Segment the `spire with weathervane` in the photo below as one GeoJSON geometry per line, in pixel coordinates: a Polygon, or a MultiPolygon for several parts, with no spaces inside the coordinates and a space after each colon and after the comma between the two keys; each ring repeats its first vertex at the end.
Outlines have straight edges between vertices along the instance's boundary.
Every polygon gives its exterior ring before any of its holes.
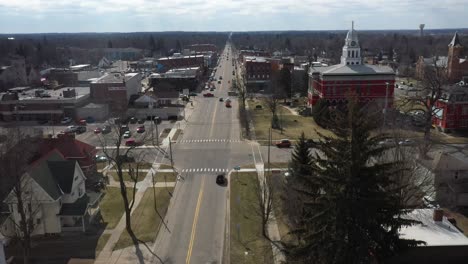
{"type": "Polygon", "coordinates": [[[351,30],[347,33],[345,41],[345,45],[343,46],[341,60],[341,64],[348,65],[361,65],[362,63],[361,55],[361,51],[358,38],[357,33],[354,29],[354,22],[353,20],[351,30]]]}

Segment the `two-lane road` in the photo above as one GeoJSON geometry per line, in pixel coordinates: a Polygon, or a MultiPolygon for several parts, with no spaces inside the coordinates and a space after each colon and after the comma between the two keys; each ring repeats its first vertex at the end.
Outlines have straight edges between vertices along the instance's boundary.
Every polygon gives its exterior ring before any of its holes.
{"type": "Polygon", "coordinates": [[[237,117],[238,108],[237,99],[232,97],[232,107],[228,108],[218,98],[226,99],[233,79],[232,53],[228,44],[225,49],[215,76],[216,89],[212,92],[216,97],[196,97],[194,104],[195,110],[189,119],[183,134],[173,146],[174,162],[177,168],[182,174],[184,180],[180,181],[175,192],[167,216],[169,230],[161,229],[155,244],[155,252],[167,263],[222,263],[225,236],[227,203],[227,188],[216,184],[215,179],[218,174],[225,173],[237,164],[233,164],[233,160],[243,159],[248,160],[249,146],[240,140],[240,132],[239,121],[237,117]],[[216,83],[221,75],[221,84],[216,83]],[[229,53],[229,59],[226,58],[229,53]]]}

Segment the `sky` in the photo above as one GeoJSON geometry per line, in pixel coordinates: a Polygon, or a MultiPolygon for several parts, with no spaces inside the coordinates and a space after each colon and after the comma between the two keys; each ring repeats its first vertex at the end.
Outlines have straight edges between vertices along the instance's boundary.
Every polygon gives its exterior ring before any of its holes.
{"type": "Polygon", "coordinates": [[[354,19],[356,29],[418,29],[420,23],[426,24],[426,29],[447,28],[468,28],[468,0],[267,0],[118,0],[0,0],[0,33],[38,33],[61,32],[126,32],[159,31],[249,31],[272,30],[338,30],[349,29],[354,19]]]}

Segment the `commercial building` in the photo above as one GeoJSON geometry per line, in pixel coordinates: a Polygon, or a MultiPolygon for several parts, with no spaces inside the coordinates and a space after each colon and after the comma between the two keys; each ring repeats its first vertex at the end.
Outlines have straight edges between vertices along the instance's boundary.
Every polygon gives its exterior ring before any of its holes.
{"type": "Polygon", "coordinates": [[[272,72],[272,63],[264,57],[255,57],[247,56],[243,58],[243,62],[242,66],[247,89],[250,92],[256,92],[267,89],[269,85],[272,72]]]}
{"type": "Polygon", "coordinates": [[[442,94],[442,98],[437,101],[435,105],[436,109],[435,114],[432,121],[433,125],[445,132],[452,130],[468,129],[468,78],[465,78],[465,80],[453,85],[447,86],[444,93],[442,94]]]}
{"type": "Polygon", "coordinates": [[[49,120],[58,121],[65,116],[69,117],[76,118],[76,109],[89,103],[90,99],[90,91],[89,87],[66,87],[54,90],[50,89],[46,90],[42,89],[27,87],[19,87],[10,89],[7,93],[0,93],[0,120],[5,121],[12,121],[16,120],[20,121],[49,120]]]}
{"type": "Polygon", "coordinates": [[[198,68],[203,69],[205,65],[205,60],[204,55],[194,55],[184,56],[179,53],[175,53],[173,56],[160,58],[157,60],[158,68],[159,72],[166,72],[172,69],[185,68],[200,67],[198,68]]]}
{"type": "Polygon", "coordinates": [[[113,72],[105,75],[92,82],[90,85],[91,102],[99,104],[108,104],[110,113],[113,114],[120,114],[126,112],[131,95],[137,95],[142,90],[141,81],[141,74],[137,73],[127,73],[113,72]]]}
{"type": "Polygon", "coordinates": [[[157,73],[150,75],[149,80],[150,85],[153,89],[158,90],[161,86],[165,87],[169,87],[177,91],[181,92],[185,89],[189,89],[190,91],[194,91],[200,85],[202,76],[202,69],[199,67],[191,67],[189,68],[182,68],[172,69],[164,73],[157,73]]]}
{"type": "Polygon", "coordinates": [[[356,98],[361,102],[369,102],[380,108],[392,107],[395,78],[395,72],[389,67],[363,64],[361,56],[361,51],[357,34],[353,27],[347,34],[342,51],[341,59],[341,63],[336,65],[326,67],[313,65],[309,70],[309,76],[308,107],[312,108],[316,103],[318,99],[323,99],[332,105],[346,103],[350,97],[356,98]]]}

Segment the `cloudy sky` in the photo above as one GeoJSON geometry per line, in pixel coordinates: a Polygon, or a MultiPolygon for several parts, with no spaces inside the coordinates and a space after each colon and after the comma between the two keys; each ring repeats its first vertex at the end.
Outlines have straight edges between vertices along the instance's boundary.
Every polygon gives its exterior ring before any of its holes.
{"type": "Polygon", "coordinates": [[[315,30],[348,29],[353,19],[358,29],[416,29],[420,23],[425,23],[427,28],[453,28],[468,27],[468,0],[230,0],[60,0],[0,0],[0,33],[78,32],[120,32],[143,31],[242,31],[265,30],[315,30]]]}

